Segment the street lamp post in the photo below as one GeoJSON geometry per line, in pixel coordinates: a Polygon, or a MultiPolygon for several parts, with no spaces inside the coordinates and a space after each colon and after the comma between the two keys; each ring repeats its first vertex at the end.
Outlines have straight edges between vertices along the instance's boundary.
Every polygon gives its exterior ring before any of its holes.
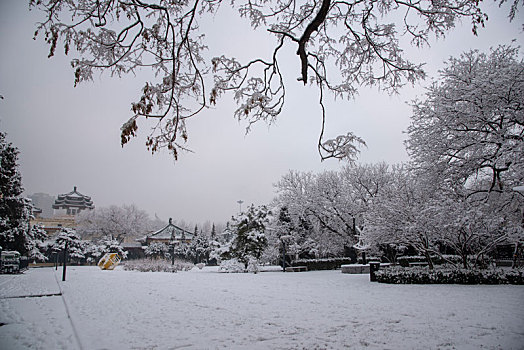
{"type": "Polygon", "coordinates": [[[63,256],[64,254],[63,270],[62,281],[65,281],[66,279],[66,270],[67,262],[68,246],[68,242],[66,239],[65,244],[64,251],[63,256]]]}
{"type": "Polygon", "coordinates": [[[237,202],[239,205],[239,213],[242,213],[242,203],[244,203],[244,201],[242,200],[238,200],[237,202]]]}
{"type": "Polygon", "coordinates": [[[171,242],[170,246],[171,260],[171,264],[174,265],[174,250],[175,246],[174,242],[171,242]]]}
{"type": "Polygon", "coordinates": [[[282,241],[283,253],[282,259],[283,263],[282,262],[283,266],[283,272],[287,271],[286,270],[285,266],[286,264],[286,254],[285,243],[283,239],[282,241]]]}

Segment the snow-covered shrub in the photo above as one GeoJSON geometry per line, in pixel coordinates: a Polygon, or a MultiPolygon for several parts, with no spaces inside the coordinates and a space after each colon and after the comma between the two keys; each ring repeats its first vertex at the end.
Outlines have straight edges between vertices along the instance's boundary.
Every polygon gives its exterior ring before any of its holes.
{"type": "Polygon", "coordinates": [[[144,251],[145,255],[149,257],[158,259],[159,258],[168,257],[169,252],[169,249],[167,245],[163,243],[159,243],[155,242],[147,246],[144,251]]]}
{"type": "Polygon", "coordinates": [[[191,270],[195,265],[187,261],[179,260],[175,260],[173,265],[170,260],[158,259],[154,260],[148,259],[137,259],[135,260],[129,260],[124,263],[123,266],[125,270],[133,270],[143,272],[170,272],[172,273],[180,271],[186,271],[191,270]]]}
{"type": "Polygon", "coordinates": [[[406,268],[397,266],[384,269],[376,272],[377,281],[382,283],[405,284],[509,284],[524,284],[522,271],[514,270],[508,271],[497,269],[478,270],[472,269],[446,268],[436,268],[432,270],[426,267],[422,267],[406,268]]]}
{"type": "Polygon", "coordinates": [[[241,273],[246,271],[244,263],[242,263],[235,258],[228,260],[223,260],[220,265],[219,270],[219,272],[232,273],[241,273]]]}
{"type": "Polygon", "coordinates": [[[121,258],[123,259],[127,258],[127,253],[120,244],[120,242],[112,237],[110,236],[106,236],[105,238],[101,240],[99,244],[101,255],[102,256],[106,253],[118,253],[121,258]]]}
{"type": "Polygon", "coordinates": [[[250,257],[248,261],[247,271],[255,274],[259,272],[259,263],[258,259],[254,258],[255,257],[250,257]]]}
{"type": "Polygon", "coordinates": [[[522,285],[524,284],[524,275],[523,271],[515,270],[511,270],[506,272],[506,278],[509,284],[513,284],[522,285]]]}
{"type": "Polygon", "coordinates": [[[212,249],[210,253],[210,259],[215,259],[220,265],[222,261],[229,260],[231,257],[231,242],[222,242],[214,241],[212,242],[211,243],[212,249]]]}

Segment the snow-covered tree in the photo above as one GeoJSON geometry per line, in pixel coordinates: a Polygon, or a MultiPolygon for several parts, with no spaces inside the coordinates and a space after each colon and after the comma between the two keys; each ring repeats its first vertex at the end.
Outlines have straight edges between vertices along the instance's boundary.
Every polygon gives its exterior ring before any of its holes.
{"type": "Polygon", "coordinates": [[[99,238],[109,237],[113,239],[121,241],[125,238],[138,238],[149,232],[159,228],[157,223],[150,218],[147,212],[138,208],[134,205],[125,205],[121,206],[111,205],[113,206],[96,208],[89,211],[83,211],[77,216],[78,230],[82,237],[89,238],[99,238]]]}
{"type": "Polygon", "coordinates": [[[443,245],[447,249],[451,249],[453,253],[461,256],[462,268],[469,268],[471,264],[478,266],[484,264],[483,257],[487,256],[497,245],[506,242],[510,236],[505,220],[505,216],[497,210],[488,202],[477,202],[469,200],[464,194],[458,193],[453,194],[448,192],[429,202],[425,214],[435,222],[435,226],[439,228],[438,243],[443,245]],[[470,257],[474,258],[470,262],[470,257]]]}
{"type": "Polygon", "coordinates": [[[91,241],[84,241],[84,255],[88,263],[97,263],[100,259],[105,253],[104,247],[101,246],[91,241]]]}
{"type": "Polygon", "coordinates": [[[29,259],[38,261],[42,262],[47,260],[45,254],[47,250],[47,246],[44,242],[47,237],[46,231],[39,225],[33,225],[29,231],[27,235],[26,244],[27,255],[29,259]]]}
{"type": "Polygon", "coordinates": [[[58,234],[55,239],[54,246],[56,251],[62,252],[65,248],[67,242],[67,255],[69,259],[73,259],[79,261],[85,258],[84,250],[86,246],[74,229],[68,228],[63,228],[58,234]]]}
{"type": "Polygon", "coordinates": [[[265,233],[271,213],[266,206],[262,206],[256,207],[251,204],[246,211],[239,214],[233,218],[233,225],[234,237],[231,246],[230,255],[245,264],[246,270],[251,258],[258,260],[267,246],[267,238],[265,233]]]}
{"type": "Polygon", "coordinates": [[[317,174],[296,172],[292,171],[282,177],[277,186],[278,196],[275,200],[275,205],[285,211],[289,217],[284,225],[277,223],[277,230],[283,230],[293,237],[293,242],[289,247],[292,251],[296,251],[300,254],[315,253],[324,256],[341,255],[345,248],[351,247],[359,241],[359,232],[363,224],[363,215],[374,198],[388,182],[388,165],[381,163],[379,164],[362,164],[347,166],[338,171],[330,171],[317,174]]]}
{"type": "Polygon", "coordinates": [[[456,183],[465,184],[474,180],[480,185],[473,188],[477,192],[503,191],[524,183],[524,91],[524,61],[520,57],[518,48],[510,46],[498,46],[488,54],[472,51],[463,54],[458,58],[451,58],[446,62],[446,66],[440,73],[439,80],[429,87],[425,101],[414,101],[412,121],[408,131],[407,148],[416,166],[430,173],[439,173],[443,178],[456,183]]]}
{"type": "Polygon", "coordinates": [[[28,236],[30,212],[30,204],[21,195],[23,191],[21,175],[18,168],[18,149],[6,141],[6,134],[0,131],[0,247],[5,250],[15,250],[24,255],[28,252],[28,245],[32,245],[31,241],[31,237],[28,236]]]}
{"type": "Polygon", "coordinates": [[[213,223],[212,226],[210,233],[210,241],[216,240],[217,236],[217,233],[215,223],[213,223]]]}
{"type": "Polygon", "coordinates": [[[203,261],[207,261],[211,249],[209,237],[206,236],[202,231],[198,232],[197,228],[195,226],[195,235],[194,235],[188,250],[189,255],[192,257],[195,263],[199,263],[203,261]]]}
{"type": "Polygon", "coordinates": [[[428,213],[428,202],[433,198],[434,190],[404,166],[394,166],[390,172],[391,180],[375,198],[365,214],[365,223],[362,235],[363,240],[367,245],[386,244],[413,246],[418,252],[426,257],[430,268],[433,268],[431,254],[438,252],[437,242],[439,238],[440,228],[428,213]]]}
{"type": "Polygon", "coordinates": [[[106,253],[118,253],[120,257],[124,259],[127,257],[127,253],[120,244],[121,243],[117,240],[111,237],[105,237],[105,238],[101,240],[97,243],[100,248],[100,253],[101,251],[102,255],[106,253]]]}
{"type": "Polygon", "coordinates": [[[444,213],[455,207],[461,208],[454,213],[456,231],[465,235],[461,239],[471,242],[467,237],[482,235],[489,226],[497,233],[488,235],[492,240],[485,243],[482,251],[498,242],[508,233],[507,240],[519,245],[524,239],[522,226],[524,215],[524,196],[512,189],[524,183],[524,64],[517,47],[512,46],[500,46],[491,50],[489,54],[472,51],[463,54],[458,58],[450,58],[440,73],[440,79],[429,88],[424,101],[416,101],[413,108],[412,122],[408,130],[407,148],[419,175],[430,179],[445,189],[453,189],[449,193],[460,193],[448,207],[441,207],[444,213]],[[495,230],[501,220],[504,224],[495,230]],[[486,222],[488,217],[493,222],[486,222]]]}
{"type": "MultiPolygon", "coordinates": [[[[60,42],[66,53],[75,55],[71,63],[74,70],[75,84],[92,79],[94,72],[103,71],[119,76],[144,68],[152,69],[154,79],[145,84],[137,101],[132,104],[133,115],[121,128],[121,142],[125,145],[137,132],[138,124],[149,121],[154,125],[145,145],[153,152],[166,147],[176,158],[188,139],[187,120],[218,101],[225,92],[232,90],[238,106],[235,115],[251,124],[258,121],[273,122],[282,111],[286,97],[286,88],[293,83],[285,81],[280,62],[289,45],[297,55],[295,70],[300,84],[312,84],[319,89],[322,125],[326,117],[323,96],[329,91],[336,97],[352,98],[361,86],[377,86],[386,91],[395,91],[405,83],[412,83],[425,76],[421,62],[412,62],[404,55],[400,39],[402,34],[416,46],[426,46],[432,35],[443,36],[461,19],[471,20],[474,34],[479,26],[483,26],[486,16],[480,9],[480,1],[459,0],[417,1],[361,0],[357,1],[307,0],[236,1],[226,5],[236,8],[240,17],[246,18],[254,29],[263,29],[260,35],[265,35],[275,44],[265,57],[249,56],[245,63],[221,53],[207,53],[203,26],[214,17],[228,15],[221,0],[168,1],[162,0],[153,2],[137,1],[89,0],[80,2],[64,0],[30,1],[30,7],[42,9],[45,18],[38,25],[35,35],[43,35],[50,48],[49,57],[53,56],[60,42]]],[[[363,140],[350,133],[326,140],[323,126],[317,147],[323,159],[332,157],[354,159],[363,140]]],[[[512,6],[513,17],[516,6],[512,6]]]]}
{"type": "Polygon", "coordinates": [[[323,207],[320,203],[323,200],[318,198],[320,192],[317,187],[317,175],[312,173],[291,171],[287,174],[276,184],[278,196],[274,201],[275,207],[279,208],[279,218],[273,221],[274,227],[272,233],[276,233],[278,240],[283,235],[291,237],[286,244],[290,248],[289,253],[322,254],[331,254],[341,249],[344,243],[340,241],[342,236],[347,237],[342,228],[337,232],[338,227],[330,222],[337,219],[330,217],[329,209],[323,207]],[[304,242],[311,239],[314,243],[312,249],[302,246],[304,242]],[[280,216],[285,209],[285,218],[280,216]],[[328,235],[331,239],[325,239],[328,235]]]}

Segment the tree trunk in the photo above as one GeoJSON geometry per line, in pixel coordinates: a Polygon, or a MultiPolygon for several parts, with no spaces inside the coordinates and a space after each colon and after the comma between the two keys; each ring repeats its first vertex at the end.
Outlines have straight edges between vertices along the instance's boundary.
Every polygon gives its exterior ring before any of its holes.
{"type": "Polygon", "coordinates": [[[430,255],[429,251],[425,250],[424,252],[424,256],[426,257],[428,264],[429,269],[432,270],[434,269],[434,266],[431,258],[430,255]]]}
{"type": "Polygon", "coordinates": [[[513,257],[512,268],[517,268],[518,266],[518,262],[517,264],[518,257],[519,243],[518,240],[515,244],[515,247],[513,257]]]}
{"type": "Polygon", "coordinates": [[[462,258],[463,268],[466,269],[468,268],[467,258],[467,254],[462,254],[462,258]]]}

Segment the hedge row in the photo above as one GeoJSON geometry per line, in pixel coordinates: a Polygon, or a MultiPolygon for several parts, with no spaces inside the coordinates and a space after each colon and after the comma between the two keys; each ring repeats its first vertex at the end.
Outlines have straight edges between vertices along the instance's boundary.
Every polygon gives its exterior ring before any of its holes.
{"type": "Polygon", "coordinates": [[[458,269],[444,268],[431,270],[424,267],[407,268],[399,267],[390,267],[376,272],[377,281],[382,283],[405,284],[499,284],[513,284],[524,285],[524,279],[523,272],[518,270],[501,270],[494,269],[480,270],[458,269]]]}
{"type": "Polygon", "coordinates": [[[171,264],[171,261],[163,259],[137,259],[135,260],[128,260],[124,262],[123,266],[124,270],[130,270],[144,272],[170,272],[172,273],[180,271],[187,271],[192,269],[195,265],[189,262],[175,259],[174,264],[171,264]]]}
{"type": "MultiPolygon", "coordinates": [[[[431,256],[433,264],[444,264],[450,262],[457,264],[459,264],[462,262],[462,258],[458,255],[446,255],[440,256],[434,255],[436,256],[431,256]]],[[[397,263],[404,267],[408,267],[410,263],[427,262],[426,256],[416,256],[402,256],[397,258],[397,263]]]]}
{"type": "Polygon", "coordinates": [[[348,264],[352,264],[351,258],[347,257],[342,258],[336,258],[314,259],[302,259],[294,260],[291,265],[294,266],[307,266],[308,271],[315,270],[332,270],[337,269],[341,267],[341,265],[348,264]]]}

